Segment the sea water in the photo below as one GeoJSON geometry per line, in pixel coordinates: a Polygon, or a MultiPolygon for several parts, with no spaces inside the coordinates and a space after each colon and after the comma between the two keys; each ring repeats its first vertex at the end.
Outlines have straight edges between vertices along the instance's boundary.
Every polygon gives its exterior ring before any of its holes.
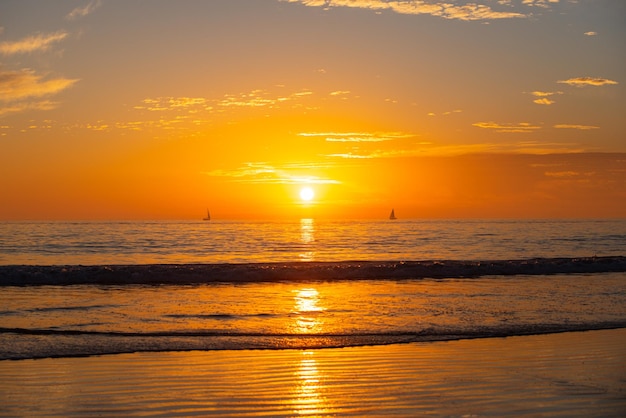
{"type": "Polygon", "coordinates": [[[43,265],[76,264],[98,265],[113,264],[197,263],[240,263],[263,262],[371,260],[465,260],[514,259],[624,255],[626,244],[626,220],[468,220],[322,221],[311,219],[290,221],[216,221],[83,222],[0,222],[0,265],[19,264],[43,265]]]}
{"type": "Polygon", "coordinates": [[[465,220],[325,221],[306,219],[287,222],[268,221],[152,222],[11,222],[0,224],[0,360],[131,352],[137,351],[316,348],[456,339],[626,327],[626,220],[465,220]]]}

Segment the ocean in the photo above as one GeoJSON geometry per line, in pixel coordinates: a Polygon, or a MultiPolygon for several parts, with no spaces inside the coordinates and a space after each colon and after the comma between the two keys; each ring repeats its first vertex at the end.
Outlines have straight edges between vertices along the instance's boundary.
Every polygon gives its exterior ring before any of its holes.
{"type": "Polygon", "coordinates": [[[25,222],[0,222],[0,360],[63,357],[154,351],[329,348],[538,334],[626,327],[626,220],[395,220],[339,221],[304,219],[284,222],[273,221],[25,222]]]}

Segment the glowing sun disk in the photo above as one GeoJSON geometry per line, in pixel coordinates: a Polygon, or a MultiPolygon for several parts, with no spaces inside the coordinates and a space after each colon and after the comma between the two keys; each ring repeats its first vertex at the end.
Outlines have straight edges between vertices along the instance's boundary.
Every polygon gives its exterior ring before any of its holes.
{"type": "Polygon", "coordinates": [[[304,201],[311,201],[314,197],[315,194],[312,188],[308,187],[303,187],[300,191],[300,198],[304,201]]]}

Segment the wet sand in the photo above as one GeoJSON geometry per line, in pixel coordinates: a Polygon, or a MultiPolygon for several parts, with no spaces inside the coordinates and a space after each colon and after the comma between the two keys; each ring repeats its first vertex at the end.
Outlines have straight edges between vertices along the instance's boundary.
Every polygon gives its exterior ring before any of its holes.
{"type": "Polygon", "coordinates": [[[513,416],[626,417],[626,329],[528,336],[319,350],[261,350],[143,353],[89,357],[10,361],[0,361],[0,416],[247,416],[469,416],[513,416]]]}

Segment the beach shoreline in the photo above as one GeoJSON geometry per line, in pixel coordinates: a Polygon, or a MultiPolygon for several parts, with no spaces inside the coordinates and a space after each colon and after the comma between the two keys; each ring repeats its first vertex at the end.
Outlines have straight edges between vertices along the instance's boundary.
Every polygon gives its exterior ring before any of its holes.
{"type": "Polygon", "coordinates": [[[626,410],[626,329],[614,329],[525,336],[308,350],[234,350],[140,353],[83,357],[9,361],[0,361],[0,416],[153,416],[207,415],[216,416],[424,416],[622,416],[626,410]]]}

